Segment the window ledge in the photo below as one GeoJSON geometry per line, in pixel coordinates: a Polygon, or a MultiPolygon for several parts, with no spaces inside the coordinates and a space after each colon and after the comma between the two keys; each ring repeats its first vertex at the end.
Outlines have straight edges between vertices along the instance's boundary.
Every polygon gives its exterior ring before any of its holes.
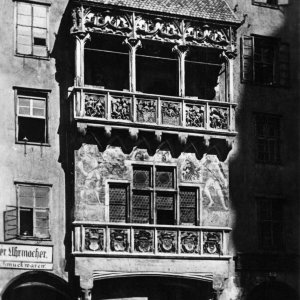
{"type": "Polygon", "coordinates": [[[45,238],[41,238],[33,236],[17,236],[16,239],[19,240],[23,240],[38,241],[51,241],[51,237],[45,238]]]}
{"type": "Polygon", "coordinates": [[[22,54],[16,53],[15,55],[16,57],[29,58],[35,59],[42,60],[50,61],[50,57],[49,55],[45,57],[41,56],[30,55],[26,54],[22,54]]]}
{"type": "Polygon", "coordinates": [[[48,143],[42,143],[30,142],[26,142],[26,143],[22,141],[16,141],[16,144],[28,145],[33,146],[41,146],[46,147],[50,147],[52,146],[48,143]]]}
{"type": "Polygon", "coordinates": [[[275,4],[261,3],[257,2],[253,1],[252,0],[252,4],[256,6],[267,7],[265,8],[277,9],[277,10],[281,7],[277,4],[275,4]]]}

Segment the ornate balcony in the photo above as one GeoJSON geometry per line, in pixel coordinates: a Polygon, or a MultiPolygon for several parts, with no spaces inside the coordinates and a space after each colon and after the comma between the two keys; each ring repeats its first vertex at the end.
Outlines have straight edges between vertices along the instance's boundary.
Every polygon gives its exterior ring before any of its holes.
{"type": "Polygon", "coordinates": [[[71,92],[71,96],[74,102],[74,119],[79,123],[91,126],[106,126],[111,127],[145,129],[157,130],[165,132],[183,132],[193,134],[197,133],[226,136],[235,136],[235,110],[236,104],[232,103],[209,100],[198,99],[190,97],[185,97],[165,96],[152,94],[136,93],[125,91],[119,91],[102,89],[74,87],[71,92]]]}
{"type": "Polygon", "coordinates": [[[197,258],[216,259],[229,259],[228,250],[228,236],[231,229],[227,227],[222,228],[206,227],[173,226],[161,225],[118,224],[111,223],[74,222],[73,241],[73,254],[76,256],[88,255],[99,256],[114,256],[118,255],[139,256],[153,256],[197,258]]]}

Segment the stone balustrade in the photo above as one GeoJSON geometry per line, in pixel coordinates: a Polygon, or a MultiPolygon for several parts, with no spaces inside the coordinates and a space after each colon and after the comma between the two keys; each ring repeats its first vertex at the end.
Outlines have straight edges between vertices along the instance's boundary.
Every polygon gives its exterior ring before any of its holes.
{"type": "Polygon", "coordinates": [[[154,129],[167,130],[175,130],[189,132],[213,132],[224,135],[235,135],[235,108],[236,104],[232,103],[184,97],[177,97],[119,91],[81,88],[78,87],[73,89],[72,93],[74,101],[74,114],[75,120],[82,122],[95,123],[103,123],[109,125],[119,124],[127,126],[142,128],[150,127],[154,129]]]}
{"type": "Polygon", "coordinates": [[[171,256],[225,258],[229,258],[227,246],[230,228],[222,228],[187,226],[154,225],[103,223],[104,224],[87,222],[86,223],[78,222],[74,222],[73,239],[73,255],[124,255],[171,256]]]}

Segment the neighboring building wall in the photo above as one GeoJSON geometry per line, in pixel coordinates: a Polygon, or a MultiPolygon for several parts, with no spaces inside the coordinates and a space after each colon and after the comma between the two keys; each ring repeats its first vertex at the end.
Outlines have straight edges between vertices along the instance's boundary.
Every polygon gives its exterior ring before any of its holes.
{"type": "MultiPolygon", "coordinates": [[[[0,84],[1,106],[2,115],[0,121],[1,144],[0,149],[1,157],[0,170],[1,176],[0,215],[0,242],[4,242],[4,223],[3,212],[6,211],[8,205],[16,206],[17,202],[15,181],[46,184],[51,185],[50,202],[50,231],[51,237],[49,241],[44,241],[37,239],[13,239],[7,242],[39,246],[44,245],[53,245],[53,273],[63,278],[67,278],[65,271],[65,177],[60,161],[60,154],[61,142],[59,134],[60,122],[60,109],[61,103],[60,92],[56,77],[56,69],[55,60],[51,56],[61,19],[68,1],[52,1],[49,11],[49,58],[45,59],[17,56],[15,54],[15,8],[17,1],[1,1],[1,43],[0,52],[1,56],[0,69],[0,84]],[[49,89],[48,116],[48,136],[49,146],[16,143],[16,138],[14,86],[25,88],[40,89],[49,89]]],[[[0,295],[11,282],[20,274],[31,270],[1,269],[0,274],[0,295]]]]}
{"type": "Polygon", "coordinates": [[[238,136],[236,140],[234,149],[230,154],[230,188],[232,203],[235,213],[235,225],[233,231],[233,243],[239,258],[236,263],[238,282],[243,291],[243,297],[247,297],[253,288],[263,282],[268,281],[275,276],[277,282],[283,282],[297,290],[298,285],[299,257],[299,183],[299,141],[298,126],[299,102],[298,98],[299,80],[299,28],[295,25],[299,23],[299,3],[291,0],[289,5],[279,7],[275,9],[271,7],[254,5],[250,1],[241,1],[229,0],[230,5],[240,16],[245,18],[244,24],[239,28],[238,41],[241,45],[240,38],[245,35],[249,36],[253,34],[277,38],[290,45],[290,84],[286,87],[267,86],[250,83],[241,83],[241,52],[234,64],[235,84],[235,98],[238,103],[237,116],[237,126],[238,136]],[[263,197],[278,199],[282,206],[283,222],[283,237],[284,245],[279,251],[275,249],[266,252],[262,247],[259,237],[258,212],[259,207],[258,200],[263,197]],[[280,163],[256,163],[255,113],[263,113],[270,115],[280,116],[280,163]]]}

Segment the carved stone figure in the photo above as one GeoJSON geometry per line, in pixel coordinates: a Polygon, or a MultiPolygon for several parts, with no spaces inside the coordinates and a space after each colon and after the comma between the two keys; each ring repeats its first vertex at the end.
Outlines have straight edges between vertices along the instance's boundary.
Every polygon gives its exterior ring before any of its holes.
{"type": "Polygon", "coordinates": [[[193,232],[181,232],[181,252],[186,253],[198,253],[198,238],[197,233],[193,232]]]}
{"type": "Polygon", "coordinates": [[[135,238],[134,243],[135,251],[142,252],[152,252],[153,250],[153,234],[151,231],[143,230],[137,230],[136,232],[135,230],[134,240],[135,238]]]}
{"type": "Polygon", "coordinates": [[[110,239],[111,239],[110,243],[111,247],[111,250],[117,252],[126,252],[128,249],[129,244],[128,241],[128,232],[125,230],[111,230],[110,239]]]}
{"type": "Polygon", "coordinates": [[[203,250],[205,254],[217,254],[222,255],[221,242],[221,233],[215,232],[204,232],[203,235],[203,250]]]}
{"type": "Polygon", "coordinates": [[[176,247],[176,233],[171,231],[159,231],[158,234],[158,251],[160,252],[175,253],[176,247]]]}
{"type": "Polygon", "coordinates": [[[100,251],[104,249],[104,245],[103,238],[104,236],[103,229],[93,228],[85,228],[85,249],[88,250],[96,251],[98,250],[100,251]]]}

